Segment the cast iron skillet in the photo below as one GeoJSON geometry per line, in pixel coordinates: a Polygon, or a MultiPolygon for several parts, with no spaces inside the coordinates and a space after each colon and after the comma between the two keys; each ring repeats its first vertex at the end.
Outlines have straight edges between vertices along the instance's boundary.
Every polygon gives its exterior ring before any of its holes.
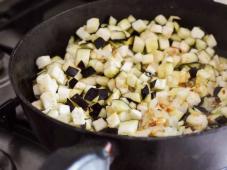
{"type": "MultiPolygon", "coordinates": [[[[11,57],[9,74],[14,88],[20,102],[36,134],[40,140],[48,149],[53,151],[59,148],[69,146],[75,146],[73,148],[61,150],[57,152],[57,162],[54,157],[49,158],[51,163],[46,163],[43,168],[50,169],[53,164],[55,169],[63,169],[76,160],[83,160],[75,163],[78,169],[87,169],[79,167],[83,164],[91,165],[90,169],[94,168],[99,169],[105,165],[107,169],[111,156],[110,149],[113,144],[117,154],[111,166],[111,169],[138,169],[143,170],[147,169],[160,170],[167,169],[176,170],[180,169],[189,170],[217,170],[227,166],[227,149],[226,145],[227,133],[227,127],[222,127],[197,134],[184,136],[157,138],[139,138],[115,135],[103,132],[95,133],[76,128],[52,119],[33,107],[30,103],[34,98],[32,90],[32,81],[35,78],[37,71],[35,64],[35,60],[38,56],[47,54],[63,56],[69,37],[74,34],[75,30],[80,26],[84,24],[88,18],[97,17],[104,21],[111,15],[119,19],[132,14],[138,18],[149,19],[161,13],[167,16],[173,15],[177,15],[183,18],[182,24],[189,27],[197,25],[202,26],[206,31],[214,34],[218,41],[219,53],[227,51],[227,35],[226,31],[227,21],[227,7],[209,0],[186,1],[180,0],[103,0],[73,8],[46,21],[38,26],[26,35],[22,41],[18,44],[11,57]],[[97,168],[90,160],[94,160],[101,166],[97,168]],[[82,154],[86,159],[80,159],[82,154]]],[[[17,100],[12,102],[17,106],[17,100]]]]}

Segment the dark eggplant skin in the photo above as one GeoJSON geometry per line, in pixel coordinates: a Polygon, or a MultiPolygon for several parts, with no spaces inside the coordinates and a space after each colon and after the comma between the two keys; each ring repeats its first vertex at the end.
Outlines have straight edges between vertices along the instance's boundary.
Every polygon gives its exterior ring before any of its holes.
{"type": "Polygon", "coordinates": [[[79,94],[76,94],[70,99],[77,104],[79,106],[83,108],[83,110],[87,111],[85,110],[87,110],[89,105],[79,94]]]}
{"type": "Polygon", "coordinates": [[[204,107],[197,105],[199,106],[196,106],[194,107],[203,113],[207,115],[209,115],[209,111],[205,108],[204,107]]]}
{"type": "Polygon", "coordinates": [[[156,92],[151,92],[151,99],[154,99],[156,96],[156,92]]]}
{"type": "Polygon", "coordinates": [[[80,61],[78,65],[76,66],[82,70],[86,68],[84,62],[82,61],[80,61]]]}
{"type": "Polygon", "coordinates": [[[219,126],[223,125],[227,123],[227,118],[224,116],[220,116],[215,119],[215,121],[219,124],[217,125],[221,125],[219,126]]]}
{"type": "Polygon", "coordinates": [[[66,71],[65,74],[71,77],[73,77],[77,75],[79,71],[78,69],[73,67],[69,66],[66,71]]]}
{"type": "Polygon", "coordinates": [[[154,88],[155,84],[157,80],[155,80],[150,83],[150,87],[151,89],[154,88]]]}
{"type": "Polygon", "coordinates": [[[109,97],[109,93],[108,89],[99,89],[99,100],[105,100],[109,97]]]}
{"type": "Polygon", "coordinates": [[[89,113],[90,115],[93,119],[97,119],[98,116],[100,112],[103,107],[98,103],[95,104],[91,106],[92,111],[89,113]]]}
{"type": "Polygon", "coordinates": [[[108,43],[102,38],[100,37],[98,38],[94,41],[94,44],[97,49],[102,48],[108,43]]]}
{"type": "Polygon", "coordinates": [[[96,98],[99,94],[99,89],[94,88],[90,88],[87,92],[84,97],[85,100],[91,101],[96,98]]]}
{"type": "Polygon", "coordinates": [[[149,88],[147,84],[141,91],[142,100],[143,98],[144,100],[149,93],[149,88]]]}
{"type": "Polygon", "coordinates": [[[213,94],[213,96],[217,97],[219,92],[220,92],[223,87],[218,86],[214,89],[213,94]]]}
{"type": "Polygon", "coordinates": [[[68,98],[65,104],[69,106],[70,107],[70,111],[73,111],[74,107],[75,109],[73,102],[69,99],[68,98]]]}
{"type": "Polygon", "coordinates": [[[192,67],[192,69],[191,67],[189,71],[190,77],[191,78],[195,78],[198,71],[198,69],[194,67],[192,67]]]}
{"type": "Polygon", "coordinates": [[[74,88],[75,86],[78,82],[78,80],[74,78],[73,77],[70,81],[69,79],[69,83],[68,81],[69,88],[74,88]]]}
{"type": "MultiPolygon", "coordinates": [[[[103,1],[90,2],[86,5],[82,5],[71,9],[49,20],[44,22],[30,32],[25,37],[18,45],[12,54],[10,61],[9,73],[12,84],[33,129],[44,146],[52,151],[63,147],[75,145],[82,142],[101,141],[107,141],[115,144],[118,151],[118,154],[111,166],[110,170],[123,170],[127,169],[138,170],[177,170],[181,169],[188,170],[219,170],[226,166],[227,147],[225,147],[227,139],[227,126],[223,126],[219,128],[212,129],[202,132],[188,135],[169,137],[154,138],[132,137],[122,136],[101,132],[96,133],[87,131],[83,129],[68,125],[51,118],[39,111],[29,103],[35,99],[33,98],[31,77],[38,72],[34,63],[36,57],[44,54],[57,55],[63,56],[70,36],[75,34],[76,29],[85,24],[87,19],[94,17],[98,17],[102,20],[111,14],[119,20],[131,14],[137,18],[146,19],[150,19],[159,14],[164,14],[165,16],[176,15],[182,18],[183,25],[192,27],[196,25],[206,28],[208,32],[213,34],[219,43],[218,48],[226,51],[227,43],[226,29],[227,21],[227,6],[212,1],[204,0],[191,1],[173,0],[123,0],[101,0],[103,1]]],[[[90,147],[95,145],[89,142],[90,147]]]]}
{"type": "Polygon", "coordinates": [[[90,77],[92,75],[96,73],[95,69],[94,68],[90,66],[91,67],[88,67],[82,70],[81,73],[84,78],[90,77]]]}

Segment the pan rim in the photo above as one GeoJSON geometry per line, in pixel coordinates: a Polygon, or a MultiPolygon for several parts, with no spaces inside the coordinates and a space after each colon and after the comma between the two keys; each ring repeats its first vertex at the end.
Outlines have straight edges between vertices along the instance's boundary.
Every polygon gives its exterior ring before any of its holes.
{"type": "Polygon", "coordinates": [[[11,55],[9,63],[9,76],[14,90],[17,96],[22,103],[23,104],[35,113],[32,114],[38,114],[44,118],[49,120],[52,121],[60,126],[64,126],[79,133],[84,134],[90,134],[88,135],[104,138],[102,137],[114,140],[135,141],[152,142],[161,141],[172,140],[176,140],[184,138],[190,138],[203,136],[208,135],[214,133],[220,132],[227,129],[227,125],[225,126],[214,128],[209,129],[204,131],[190,134],[185,134],[176,136],[158,137],[145,137],[125,136],[116,134],[112,134],[104,132],[92,132],[85,129],[79,128],[57,120],[57,119],[52,118],[42,112],[33,106],[32,105],[26,97],[21,93],[14,80],[14,76],[12,73],[12,68],[15,63],[15,60],[18,49],[20,49],[23,43],[26,39],[34,34],[39,28],[53,20],[55,20],[59,17],[64,15],[73,10],[84,8],[85,8],[91,5],[97,5],[100,3],[104,3],[108,1],[109,3],[109,0],[98,0],[100,1],[91,2],[74,7],[66,10],[42,22],[29,31],[19,42],[14,49],[11,55]]]}

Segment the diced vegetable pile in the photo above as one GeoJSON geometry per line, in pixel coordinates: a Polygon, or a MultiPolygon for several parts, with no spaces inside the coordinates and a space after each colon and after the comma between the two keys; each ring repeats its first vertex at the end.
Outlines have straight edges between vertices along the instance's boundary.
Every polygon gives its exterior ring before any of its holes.
{"type": "Polygon", "coordinates": [[[33,90],[37,100],[31,103],[44,113],[51,117],[74,126],[84,128],[90,131],[101,131],[133,136],[172,136],[197,132],[223,125],[227,122],[227,60],[217,55],[214,49],[217,43],[213,35],[205,33],[200,27],[196,26],[191,29],[180,26],[178,22],[180,18],[176,16],[171,16],[167,19],[164,15],[158,15],[152,21],[140,19],[136,19],[131,15],[125,19],[118,20],[111,16],[108,22],[101,24],[99,18],[92,18],[76,31],[77,38],[73,35],[69,41],[64,59],[58,56],[41,56],[37,58],[36,64],[40,70],[34,83],[33,90]]]}

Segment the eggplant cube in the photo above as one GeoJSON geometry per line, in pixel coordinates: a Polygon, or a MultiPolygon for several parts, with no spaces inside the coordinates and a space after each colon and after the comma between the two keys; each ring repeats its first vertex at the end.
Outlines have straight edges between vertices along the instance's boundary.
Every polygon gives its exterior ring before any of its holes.
{"type": "Polygon", "coordinates": [[[100,23],[98,18],[92,18],[88,20],[87,19],[86,30],[88,33],[93,33],[97,31],[99,27],[100,23]]]}
{"type": "Polygon", "coordinates": [[[84,125],[85,123],[85,114],[82,108],[78,107],[77,108],[76,106],[72,112],[73,123],[76,125],[84,125]]]}
{"type": "Polygon", "coordinates": [[[50,56],[41,56],[37,58],[36,60],[36,64],[40,70],[41,69],[42,69],[51,63],[51,61],[50,56]]]}
{"type": "Polygon", "coordinates": [[[48,110],[56,107],[57,105],[57,100],[55,94],[54,94],[50,92],[44,92],[40,97],[41,100],[45,110],[48,110]]]}
{"type": "Polygon", "coordinates": [[[138,121],[136,120],[131,120],[129,121],[128,121],[120,123],[118,131],[118,134],[123,135],[131,135],[135,134],[136,130],[137,132],[138,125],[138,121]]]}
{"type": "Polygon", "coordinates": [[[144,51],[145,44],[144,40],[137,36],[134,38],[133,51],[135,52],[139,52],[137,53],[142,52],[144,51]]]}
{"type": "Polygon", "coordinates": [[[134,30],[140,33],[141,32],[145,30],[146,29],[146,25],[143,21],[139,19],[139,20],[136,21],[132,23],[132,26],[134,30]]]}
{"type": "Polygon", "coordinates": [[[55,79],[58,83],[63,85],[64,83],[65,85],[66,77],[61,67],[61,65],[57,64],[53,63],[55,64],[51,64],[48,68],[48,74],[55,79]]]}
{"type": "Polygon", "coordinates": [[[102,130],[106,128],[107,128],[107,124],[105,120],[102,118],[99,119],[94,121],[93,120],[93,125],[95,129],[97,132],[102,130]]]}
{"type": "Polygon", "coordinates": [[[78,49],[77,52],[75,62],[76,67],[81,61],[83,62],[85,66],[87,66],[89,61],[90,55],[90,51],[92,50],[88,49],[78,49]]]}
{"type": "Polygon", "coordinates": [[[116,113],[112,114],[107,118],[108,125],[110,128],[114,128],[118,127],[119,123],[120,125],[120,120],[118,114],[116,113]]]}

